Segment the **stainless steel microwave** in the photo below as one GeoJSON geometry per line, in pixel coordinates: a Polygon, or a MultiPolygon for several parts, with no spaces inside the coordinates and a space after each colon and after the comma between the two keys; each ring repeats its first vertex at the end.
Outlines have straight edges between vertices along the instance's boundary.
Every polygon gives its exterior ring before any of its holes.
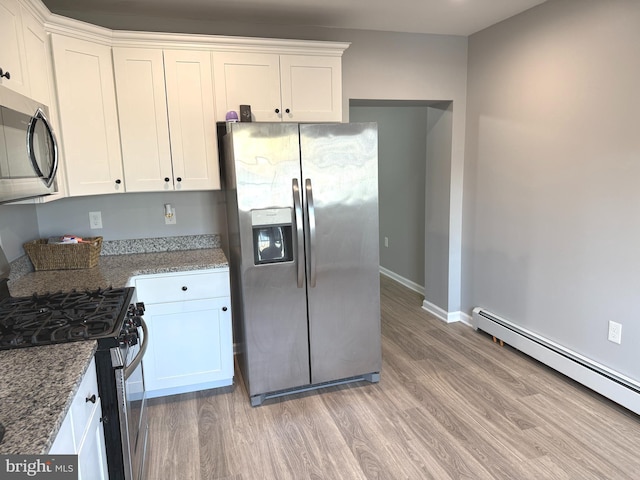
{"type": "Polygon", "coordinates": [[[58,165],[58,150],[55,136],[48,118],[48,107],[22,95],[16,93],[4,86],[0,86],[0,203],[4,203],[53,194],[58,192],[56,177],[58,165]]]}

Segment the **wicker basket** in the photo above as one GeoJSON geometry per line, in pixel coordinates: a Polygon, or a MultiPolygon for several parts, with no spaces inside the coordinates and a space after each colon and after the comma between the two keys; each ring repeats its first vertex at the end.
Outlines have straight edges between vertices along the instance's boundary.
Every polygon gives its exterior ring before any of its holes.
{"type": "Polygon", "coordinates": [[[28,242],[23,245],[24,249],[34,266],[35,270],[58,270],[81,269],[91,268],[96,266],[100,255],[103,237],[85,237],[84,242],[75,244],[49,244],[46,239],[35,240],[28,242]]]}

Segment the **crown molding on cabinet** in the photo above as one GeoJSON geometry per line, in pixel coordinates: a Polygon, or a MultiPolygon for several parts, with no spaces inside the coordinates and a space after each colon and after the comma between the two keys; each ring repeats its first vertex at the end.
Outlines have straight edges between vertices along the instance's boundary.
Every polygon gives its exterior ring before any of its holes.
{"type": "Polygon", "coordinates": [[[112,41],[114,46],[133,47],[139,47],[143,45],[147,47],[197,50],[247,52],[271,53],[305,55],[317,55],[341,57],[343,53],[351,44],[346,42],[335,42],[245,37],[240,37],[194,34],[182,34],[151,32],[113,31],[112,41]]]}
{"type": "Polygon", "coordinates": [[[112,45],[113,31],[109,29],[59,15],[50,13],[45,23],[45,30],[49,33],[59,34],[82,40],[87,40],[99,44],[110,46],[112,45]]]}
{"type": "Polygon", "coordinates": [[[23,0],[24,4],[28,6],[43,22],[48,33],[60,34],[109,46],[183,49],[194,50],[247,52],[330,56],[341,57],[344,51],[351,45],[347,42],[336,42],[250,37],[241,37],[195,34],[186,34],[155,32],[146,32],[113,30],[78,20],[51,13],[40,0],[23,0]]]}

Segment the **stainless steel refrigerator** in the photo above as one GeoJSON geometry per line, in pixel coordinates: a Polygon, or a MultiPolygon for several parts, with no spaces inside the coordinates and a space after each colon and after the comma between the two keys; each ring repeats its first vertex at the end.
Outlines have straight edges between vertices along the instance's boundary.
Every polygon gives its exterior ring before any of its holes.
{"type": "Polygon", "coordinates": [[[239,364],[252,404],[259,405],[267,398],[336,382],[358,380],[378,381],[381,364],[377,163],[377,124],[230,123],[221,142],[223,179],[226,196],[228,235],[223,245],[229,258],[231,272],[234,332],[239,364]]]}

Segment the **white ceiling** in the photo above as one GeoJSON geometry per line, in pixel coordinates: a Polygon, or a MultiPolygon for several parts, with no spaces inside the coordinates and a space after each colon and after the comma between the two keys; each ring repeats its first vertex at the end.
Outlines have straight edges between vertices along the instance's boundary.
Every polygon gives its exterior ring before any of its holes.
{"type": "Polygon", "coordinates": [[[230,22],[312,26],[419,33],[469,35],[539,4],[547,0],[43,0],[53,12],[109,13],[177,18],[190,18],[230,22]]]}

